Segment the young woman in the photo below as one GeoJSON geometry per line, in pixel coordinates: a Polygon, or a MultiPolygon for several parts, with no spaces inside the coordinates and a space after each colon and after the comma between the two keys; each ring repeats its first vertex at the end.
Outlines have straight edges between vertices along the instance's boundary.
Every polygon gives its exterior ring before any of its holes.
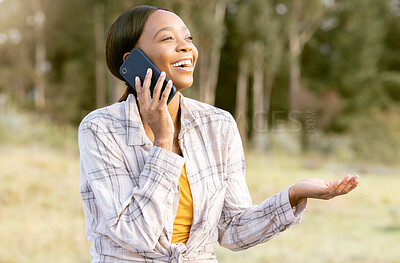
{"type": "Polygon", "coordinates": [[[94,111],[84,118],[79,127],[79,143],[81,167],[81,193],[86,221],[86,235],[93,244],[91,251],[92,262],[217,262],[214,247],[217,241],[224,247],[235,251],[242,250],[267,241],[292,225],[299,222],[308,198],[327,199],[350,192],[359,184],[358,177],[346,176],[343,180],[329,181],[318,179],[308,179],[297,183],[257,205],[253,205],[245,181],[245,163],[241,140],[234,118],[226,111],[182,96],[180,91],[191,86],[193,81],[193,73],[198,57],[198,52],[192,41],[190,32],[181,19],[171,11],[148,6],[138,6],[124,13],[112,25],[107,35],[106,54],[108,68],[118,78],[123,80],[118,70],[133,48],[140,48],[162,72],[153,94],[148,90],[152,73],[150,69],[142,84],[138,78],[136,84],[137,94],[130,86],[120,102],[94,111]],[[166,103],[173,82],[177,91],[170,103],[166,103]],[[171,80],[161,95],[161,84],[165,77],[171,80]]]}

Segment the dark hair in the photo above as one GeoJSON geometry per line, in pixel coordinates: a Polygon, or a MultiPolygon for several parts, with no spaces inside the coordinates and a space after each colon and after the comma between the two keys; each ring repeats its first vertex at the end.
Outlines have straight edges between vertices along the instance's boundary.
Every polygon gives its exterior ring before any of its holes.
{"type": "MultiPolygon", "coordinates": [[[[106,42],[106,59],[107,65],[111,73],[120,80],[125,81],[119,72],[119,69],[123,62],[123,55],[126,53],[131,51],[136,45],[143,31],[145,24],[149,17],[154,11],[159,10],[172,11],[164,8],[142,5],[133,8],[120,15],[117,19],[111,26],[108,32],[106,42]]],[[[134,94],[136,98],[136,91],[127,84],[127,88],[124,95],[121,97],[119,101],[125,101],[129,94],[134,94]]]]}

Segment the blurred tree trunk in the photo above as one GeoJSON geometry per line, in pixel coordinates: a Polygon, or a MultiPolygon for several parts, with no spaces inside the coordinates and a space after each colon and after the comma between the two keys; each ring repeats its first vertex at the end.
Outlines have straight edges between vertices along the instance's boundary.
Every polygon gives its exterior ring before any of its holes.
{"type": "MultiPolygon", "coordinates": [[[[213,106],[215,104],[216,90],[218,79],[221,51],[222,43],[221,39],[216,39],[213,44],[210,55],[210,64],[208,68],[209,69],[208,78],[207,89],[208,93],[206,96],[205,101],[213,106]]],[[[225,2],[218,2],[216,6],[215,15],[215,22],[219,25],[223,25],[225,16],[226,4],[225,2]]]]}
{"type": "Polygon", "coordinates": [[[246,148],[247,144],[247,132],[248,128],[247,121],[247,98],[248,100],[247,94],[249,74],[249,67],[248,58],[243,54],[239,61],[239,69],[237,82],[236,103],[236,120],[240,134],[242,139],[243,147],[246,148]]]}
{"type": "Polygon", "coordinates": [[[266,121],[266,130],[268,130],[268,121],[269,121],[268,117],[270,112],[271,102],[271,96],[272,90],[274,83],[276,75],[274,73],[267,69],[266,71],[265,69],[265,75],[264,82],[265,80],[264,88],[265,86],[264,99],[264,109],[266,117],[265,123],[266,121]]]}
{"type": "Polygon", "coordinates": [[[302,88],[301,67],[300,58],[305,45],[311,38],[317,29],[317,26],[324,14],[324,9],[323,4],[318,1],[310,1],[298,0],[293,2],[289,18],[288,31],[289,53],[289,78],[290,82],[289,87],[289,106],[290,110],[300,110],[303,105],[304,101],[302,101],[302,88]],[[304,21],[306,17],[308,21],[304,21]]]}
{"type": "MultiPolygon", "coordinates": [[[[267,1],[251,0],[241,1],[236,4],[237,11],[234,17],[234,24],[235,30],[241,39],[245,39],[240,49],[243,53],[242,60],[248,60],[243,58],[245,56],[252,60],[251,65],[253,84],[252,90],[253,92],[252,103],[253,115],[250,121],[252,121],[252,144],[257,148],[262,150],[266,148],[267,140],[266,134],[268,127],[268,113],[270,102],[270,97],[273,81],[272,76],[278,71],[281,59],[282,42],[281,37],[282,33],[280,17],[276,17],[275,12],[275,5],[267,1]],[[269,90],[265,90],[264,84],[269,84],[269,90]],[[265,74],[270,71],[270,74],[265,74]]],[[[238,86],[237,98],[238,122],[243,118],[247,117],[242,100],[246,102],[247,92],[240,92],[243,80],[240,74],[246,74],[247,68],[244,62],[240,60],[239,71],[238,86]]],[[[243,124],[237,123],[242,126],[240,128],[243,138],[247,139],[247,131],[243,132],[243,124]]],[[[245,80],[247,86],[247,76],[245,80]]]]}
{"type": "Polygon", "coordinates": [[[104,44],[105,40],[104,33],[104,3],[100,2],[96,2],[94,6],[94,22],[95,44],[95,65],[96,99],[96,104],[97,108],[102,107],[106,104],[106,86],[105,65],[104,44]]]}
{"type": "Polygon", "coordinates": [[[306,122],[304,113],[312,109],[309,107],[315,107],[316,103],[316,97],[302,84],[301,67],[301,57],[305,44],[309,41],[316,31],[318,24],[323,17],[327,9],[323,6],[327,4],[316,0],[312,1],[299,0],[293,2],[292,9],[289,18],[288,32],[289,52],[289,77],[290,81],[289,104],[291,111],[297,111],[301,110],[305,111],[300,114],[289,114],[300,121],[301,125],[300,135],[299,137],[302,150],[307,150],[310,140],[309,133],[305,130],[306,122]]]}
{"type": "Polygon", "coordinates": [[[35,76],[34,80],[35,100],[35,104],[38,109],[44,109],[45,105],[46,79],[45,72],[46,74],[46,42],[44,28],[46,18],[41,5],[41,0],[32,0],[32,7],[34,14],[35,23],[34,24],[35,46],[35,76]]]}
{"type": "Polygon", "coordinates": [[[271,96],[274,83],[282,60],[282,56],[284,47],[283,43],[284,39],[280,36],[276,36],[273,41],[263,48],[263,53],[268,52],[268,55],[263,64],[264,68],[263,76],[257,81],[258,77],[254,76],[254,81],[257,82],[259,81],[262,86],[262,93],[259,93],[259,95],[254,94],[254,101],[257,101],[257,99],[262,99],[262,107],[260,104],[258,112],[262,112],[259,116],[255,116],[253,117],[255,121],[254,125],[254,129],[255,135],[253,138],[253,145],[260,150],[264,150],[268,145],[268,138],[266,135],[269,129],[269,120],[271,104],[271,96]],[[260,133],[266,133],[264,135],[260,133]]]}
{"type": "Polygon", "coordinates": [[[301,86],[301,74],[300,63],[301,45],[299,36],[300,32],[298,24],[301,18],[304,0],[299,0],[293,2],[291,13],[290,13],[288,38],[289,42],[289,99],[289,106],[290,110],[299,110],[298,102],[301,86]]]}
{"type": "Polygon", "coordinates": [[[299,102],[301,86],[301,78],[300,55],[301,53],[298,36],[297,38],[296,35],[291,35],[289,38],[289,76],[290,81],[289,86],[290,91],[289,94],[289,104],[290,110],[299,110],[299,102]]]}
{"type": "Polygon", "coordinates": [[[257,43],[255,49],[255,53],[253,57],[253,138],[254,146],[259,149],[263,148],[262,138],[264,133],[266,132],[265,127],[266,119],[266,115],[264,109],[264,57],[263,55],[264,51],[264,47],[263,43],[257,43]]]}
{"type": "Polygon", "coordinates": [[[200,76],[199,83],[199,87],[197,87],[197,96],[200,101],[205,102],[207,100],[206,96],[208,93],[207,88],[208,90],[208,84],[209,72],[208,68],[209,64],[209,58],[207,50],[207,46],[204,42],[200,40],[198,50],[199,48],[199,54],[201,54],[198,61],[199,63],[199,78],[200,76]]]}
{"type": "Polygon", "coordinates": [[[266,51],[268,55],[265,60],[266,61],[265,78],[265,111],[269,114],[270,106],[270,102],[272,90],[276,77],[281,67],[284,52],[287,40],[287,37],[281,32],[284,30],[285,26],[283,22],[280,17],[274,17],[270,24],[271,28],[268,39],[266,51]]]}
{"type": "MultiPolygon", "coordinates": [[[[212,39],[211,47],[211,51],[207,51],[210,49],[210,44],[205,41],[200,41],[199,49],[201,56],[199,60],[200,72],[200,78],[198,90],[198,96],[199,100],[207,103],[213,105],[215,104],[216,86],[217,86],[221,53],[221,49],[223,42],[223,37],[218,34],[218,36],[212,39]]],[[[217,2],[215,6],[214,18],[214,22],[218,27],[222,28],[224,23],[226,5],[225,0],[221,2],[217,2]]]]}
{"type": "MultiPolygon", "coordinates": [[[[15,95],[20,102],[26,99],[29,86],[32,83],[32,76],[36,75],[32,60],[30,58],[30,50],[29,45],[31,45],[24,41],[18,45],[18,50],[15,55],[16,59],[16,64],[17,64],[16,68],[20,68],[18,69],[25,74],[23,77],[19,74],[13,74],[13,83],[15,83],[15,95]]],[[[33,79],[35,82],[35,76],[33,79]]]]}

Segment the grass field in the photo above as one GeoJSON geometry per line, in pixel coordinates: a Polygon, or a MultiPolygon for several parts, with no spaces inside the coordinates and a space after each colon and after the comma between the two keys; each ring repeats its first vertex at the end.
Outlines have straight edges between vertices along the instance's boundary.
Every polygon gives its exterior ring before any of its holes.
{"type": "MultiPolygon", "coordinates": [[[[250,151],[246,153],[247,159],[247,181],[255,204],[302,179],[312,177],[319,177],[333,180],[344,177],[347,173],[360,175],[360,185],[355,191],[346,196],[328,201],[309,200],[302,222],[269,242],[242,252],[232,252],[217,246],[218,259],[222,263],[288,262],[293,263],[393,263],[400,262],[400,171],[395,169],[362,169],[345,165],[318,157],[310,157],[289,156],[282,154],[261,154],[250,151]]],[[[90,244],[86,239],[84,233],[84,220],[79,192],[79,154],[75,148],[76,142],[71,132],[65,132],[67,144],[45,143],[47,135],[39,130],[31,141],[27,135],[21,144],[13,135],[8,133],[9,143],[0,143],[0,262],[42,263],[51,262],[90,262],[89,252],[90,244]]],[[[60,136],[51,138],[54,142],[60,141],[60,136]]],[[[50,130],[52,134],[63,131],[50,130]]]]}
{"type": "MultiPolygon", "coordinates": [[[[384,175],[365,173],[359,174],[361,182],[358,188],[346,196],[336,198],[329,201],[309,200],[308,205],[302,219],[302,223],[294,226],[274,239],[266,243],[242,252],[234,253],[218,247],[219,261],[223,263],[248,262],[262,262],[341,263],[396,263],[400,262],[400,175],[394,171],[384,175]]],[[[346,176],[348,169],[329,162],[320,160],[320,168],[311,170],[302,168],[311,159],[291,158],[280,155],[276,157],[247,153],[247,162],[248,184],[253,197],[253,203],[259,203],[265,198],[304,178],[317,177],[334,180],[346,176]]]]}
{"type": "MultiPolygon", "coordinates": [[[[79,194],[79,174],[78,153],[74,151],[65,151],[35,146],[16,147],[9,145],[0,147],[0,262],[89,262],[89,244],[84,235],[84,221],[79,194]]],[[[246,262],[347,262],[351,263],[382,262],[389,263],[400,262],[400,200],[399,196],[400,184],[400,176],[393,174],[382,175],[360,174],[361,182],[360,187],[347,196],[327,201],[310,200],[302,220],[302,224],[296,225],[270,242],[243,252],[232,252],[217,246],[218,260],[223,263],[246,262]]],[[[248,184],[255,204],[305,177],[320,177],[332,179],[344,176],[345,171],[336,171],[326,164],[317,169],[309,170],[302,168],[302,160],[282,156],[264,155],[247,152],[248,184]]]]}

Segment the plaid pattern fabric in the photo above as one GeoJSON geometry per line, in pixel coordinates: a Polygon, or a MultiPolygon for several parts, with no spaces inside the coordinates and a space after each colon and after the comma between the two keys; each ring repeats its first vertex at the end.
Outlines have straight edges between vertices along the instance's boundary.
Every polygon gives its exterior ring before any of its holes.
{"type": "Polygon", "coordinates": [[[145,134],[134,96],[130,95],[126,101],[96,110],[87,115],[81,123],[79,129],[79,138],[81,181],[80,189],[86,221],[86,236],[93,244],[91,251],[92,262],[217,262],[214,247],[217,240],[222,246],[235,251],[242,250],[267,241],[292,225],[299,222],[306,203],[292,209],[288,199],[288,188],[258,205],[253,205],[245,180],[245,163],[242,145],[235,120],[227,111],[184,97],[179,92],[181,106],[181,130],[179,136],[179,143],[184,157],[154,145],[145,134]],[[181,243],[171,244],[172,231],[179,200],[179,177],[184,163],[192,192],[193,202],[193,221],[187,246],[181,243]]]}

